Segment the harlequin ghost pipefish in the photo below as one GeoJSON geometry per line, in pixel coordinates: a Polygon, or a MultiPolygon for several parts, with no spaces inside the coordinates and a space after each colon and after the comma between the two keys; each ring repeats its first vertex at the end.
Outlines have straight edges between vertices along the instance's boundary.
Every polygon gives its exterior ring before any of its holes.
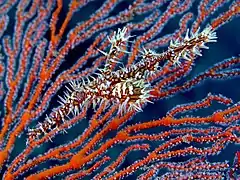
{"type": "Polygon", "coordinates": [[[71,113],[76,116],[82,108],[92,104],[94,108],[105,103],[110,104],[115,103],[119,105],[119,109],[118,113],[123,113],[131,110],[142,111],[142,106],[150,101],[151,96],[151,83],[147,79],[158,71],[160,67],[159,62],[165,60],[169,60],[172,64],[181,66],[181,60],[185,60],[190,61],[197,56],[201,56],[201,49],[209,49],[205,44],[211,42],[216,42],[217,37],[211,26],[207,26],[204,30],[200,32],[198,30],[194,33],[187,31],[185,37],[181,40],[171,41],[167,50],[162,53],[157,53],[149,49],[142,48],[144,49],[140,52],[141,56],[141,60],[135,64],[127,67],[123,67],[115,71],[111,71],[114,64],[118,62],[118,55],[121,53],[129,53],[125,50],[131,36],[127,34],[127,28],[119,29],[115,31],[112,37],[107,37],[111,45],[109,52],[106,52],[99,50],[106,58],[106,64],[102,69],[98,69],[99,72],[94,74],[94,76],[90,76],[79,80],[70,82],[70,88],[68,87],[64,97],[60,97],[61,100],[59,108],[46,117],[45,121],[41,123],[34,129],[29,129],[28,133],[30,141],[36,139],[54,129],[59,127],[71,113]]]}

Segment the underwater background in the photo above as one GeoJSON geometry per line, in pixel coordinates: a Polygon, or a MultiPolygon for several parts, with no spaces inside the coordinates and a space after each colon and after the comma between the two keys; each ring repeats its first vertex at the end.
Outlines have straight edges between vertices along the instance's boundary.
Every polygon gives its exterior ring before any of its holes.
{"type": "MultiPolygon", "coordinates": [[[[165,116],[167,112],[177,105],[198,101],[204,99],[209,93],[222,95],[232,99],[235,104],[240,101],[240,78],[233,78],[225,80],[206,80],[195,87],[187,91],[178,93],[177,95],[154,101],[154,105],[149,103],[143,108],[143,112],[139,112],[124,125],[119,128],[121,129],[129,125],[161,118],[165,116]]],[[[203,50],[203,57],[197,57],[192,72],[184,78],[176,83],[176,85],[191,79],[197,75],[205,71],[217,63],[232,57],[239,57],[240,51],[240,19],[239,16],[229,22],[218,28],[216,31],[218,39],[216,43],[208,43],[209,50],[203,50]]],[[[53,138],[53,142],[48,142],[35,149],[30,155],[29,159],[36,157],[40,154],[44,154],[49,149],[72,141],[78,137],[88,127],[88,123],[94,113],[91,107],[87,112],[87,117],[74,126],[67,130],[67,134],[60,133],[53,138]]],[[[80,44],[66,56],[65,61],[52,78],[53,83],[59,74],[73,65],[76,60],[84,54],[89,46],[98,35],[98,32],[92,37],[85,42],[80,44]]],[[[102,5],[103,0],[94,0],[75,14],[68,27],[67,33],[78,23],[84,21],[102,5]]],[[[240,149],[240,145],[229,144],[219,155],[209,156],[206,158],[211,162],[229,161],[233,165],[235,153],[240,149]]],[[[52,109],[59,106],[57,95],[62,95],[66,89],[63,85],[50,101],[46,112],[39,118],[31,123],[28,127],[34,127],[40,121],[44,121],[46,114],[50,113],[52,109]]],[[[9,161],[10,162],[24,150],[26,146],[27,128],[17,140],[9,161]]],[[[128,154],[119,168],[122,169],[148,154],[144,151],[135,151],[128,154]]],[[[163,28],[158,37],[174,32],[179,26],[179,21],[183,14],[174,17],[163,28]]],[[[225,109],[225,105],[220,104],[213,102],[212,107],[199,110],[190,114],[182,114],[187,115],[207,116],[218,110],[225,109]]],[[[53,166],[57,164],[62,164],[67,161],[50,160],[36,167],[24,174],[24,176],[34,173],[53,166]]],[[[135,142],[115,145],[112,149],[111,147],[106,154],[112,158],[117,157],[127,147],[135,142]]],[[[233,1],[228,1],[215,13],[204,23],[202,29],[220,14],[226,10],[233,1]]],[[[121,1],[113,10],[112,15],[115,14],[129,6],[133,1],[121,1]]],[[[145,131],[149,134],[154,133],[160,133],[177,127],[159,127],[145,131]]],[[[60,15],[59,22],[63,22],[68,8],[68,0],[64,0],[63,9],[60,15]]],[[[188,12],[193,12],[195,17],[197,16],[197,10],[200,0],[196,0],[188,12]]],[[[193,158],[190,156],[185,157],[175,158],[168,160],[174,162],[180,162],[193,158]]],[[[126,180],[135,179],[143,172],[139,169],[137,172],[125,178],[126,180]]],[[[0,103],[0,117],[2,121],[4,115],[3,108],[4,100],[2,99],[0,103]]],[[[102,142],[116,135],[117,131],[113,131],[103,138],[102,142]]],[[[149,142],[153,149],[164,142],[154,142],[149,142]]],[[[107,29],[112,30],[124,27],[126,23],[115,26],[107,29]]],[[[84,69],[90,67],[94,62],[93,58],[82,68],[84,69]]],[[[167,50],[167,46],[157,48],[156,51],[160,53],[167,50]]],[[[12,34],[14,29],[9,28],[4,35],[12,34]]],[[[130,35],[140,35],[143,31],[135,31],[130,35]]],[[[196,127],[203,128],[207,128],[211,124],[206,124],[196,127]]],[[[9,14],[12,19],[14,19],[14,8],[9,14]]],[[[160,9],[163,13],[167,7],[168,3],[160,9]]],[[[143,16],[141,17],[136,17],[133,21],[139,22],[143,16]]],[[[182,144],[175,148],[182,148],[190,144],[182,144]]],[[[55,178],[61,179],[67,176],[67,173],[55,178]]],[[[165,169],[159,171],[158,176],[165,173],[165,169]]],[[[49,39],[50,32],[46,32],[45,38],[49,39]]],[[[3,178],[4,166],[1,172],[0,178],[3,178]]],[[[184,127],[192,127],[195,125],[184,125],[184,127]]],[[[91,175],[83,179],[92,179],[91,175]]],[[[189,28],[192,22],[188,23],[189,28]]],[[[100,170],[104,168],[104,165],[100,170]]]]}

